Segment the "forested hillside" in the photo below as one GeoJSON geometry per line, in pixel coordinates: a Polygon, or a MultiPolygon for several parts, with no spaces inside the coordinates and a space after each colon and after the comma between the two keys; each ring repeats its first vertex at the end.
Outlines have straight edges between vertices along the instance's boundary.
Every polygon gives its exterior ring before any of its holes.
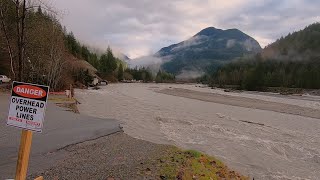
{"type": "Polygon", "coordinates": [[[128,65],[119,59],[114,57],[111,48],[108,48],[104,54],[98,55],[90,51],[88,47],[78,41],[74,36],[72,32],[68,33],[64,27],[60,23],[56,17],[57,13],[48,7],[40,1],[35,0],[31,1],[20,0],[16,1],[6,0],[0,0],[0,74],[5,74],[15,80],[49,85],[54,90],[59,90],[67,87],[71,84],[82,84],[87,85],[92,80],[93,76],[98,76],[114,81],[118,80],[118,72],[123,71],[128,65]]]}
{"type": "Polygon", "coordinates": [[[281,38],[274,43],[266,47],[262,52],[262,53],[254,57],[248,58],[242,58],[222,67],[212,75],[204,77],[203,80],[208,82],[213,85],[225,86],[226,85],[235,85],[242,89],[253,90],[259,90],[269,87],[309,88],[316,89],[320,88],[320,23],[315,23],[298,32],[293,33],[283,38],[281,38]]]}
{"type": "Polygon", "coordinates": [[[265,59],[269,59],[290,60],[305,60],[320,55],[320,23],[316,23],[310,25],[303,30],[297,32],[291,33],[284,37],[282,37],[275,42],[265,48],[262,53],[262,57],[265,59]]]}

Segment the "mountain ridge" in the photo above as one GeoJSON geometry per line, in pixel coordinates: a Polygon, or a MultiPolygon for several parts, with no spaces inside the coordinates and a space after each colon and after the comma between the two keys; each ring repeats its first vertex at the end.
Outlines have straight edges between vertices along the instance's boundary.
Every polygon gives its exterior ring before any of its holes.
{"type": "Polygon", "coordinates": [[[250,90],[269,90],[274,91],[276,87],[287,88],[320,89],[320,83],[320,22],[309,25],[305,29],[290,33],[286,36],[280,38],[266,47],[258,54],[256,56],[239,58],[237,61],[227,64],[211,74],[211,76],[204,76],[203,81],[207,81],[211,85],[217,85],[222,87],[226,85],[231,85],[241,89],[250,90]]]}
{"type": "Polygon", "coordinates": [[[256,40],[248,35],[237,29],[230,29],[224,30],[213,27],[209,27],[204,29],[203,29],[193,36],[185,41],[162,48],[155,54],[156,57],[160,57],[164,60],[164,64],[161,66],[164,70],[177,75],[182,72],[189,71],[197,71],[204,72],[208,70],[208,67],[216,66],[222,62],[226,62],[231,60],[235,58],[241,57],[245,55],[255,54],[261,51],[262,48],[256,40]]]}

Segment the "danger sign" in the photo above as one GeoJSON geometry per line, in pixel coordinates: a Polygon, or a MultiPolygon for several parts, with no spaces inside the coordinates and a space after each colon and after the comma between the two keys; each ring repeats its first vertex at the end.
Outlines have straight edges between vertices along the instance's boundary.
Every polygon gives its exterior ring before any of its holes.
{"type": "Polygon", "coordinates": [[[7,121],[7,125],[25,129],[34,131],[38,132],[42,132],[43,123],[45,112],[47,101],[49,91],[49,87],[45,86],[32,84],[19,82],[13,82],[11,99],[9,113],[7,121]]]}

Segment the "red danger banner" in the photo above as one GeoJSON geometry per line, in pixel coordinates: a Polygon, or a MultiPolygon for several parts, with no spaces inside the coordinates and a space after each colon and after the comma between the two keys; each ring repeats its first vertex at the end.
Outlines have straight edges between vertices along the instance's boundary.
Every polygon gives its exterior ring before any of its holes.
{"type": "Polygon", "coordinates": [[[29,130],[38,132],[42,132],[43,123],[45,112],[49,91],[49,87],[45,86],[32,84],[19,82],[13,82],[11,98],[9,112],[7,121],[7,125],[29,130]]]}
{"type": "Polygon", "coordinates": [[[46,92],[44,89],[34,86],[28,85],[18,85],[13,88],[13,91],[17,94],[24,97],[29,98],[37,99],[45,97],[47,93],[46,92]]]}

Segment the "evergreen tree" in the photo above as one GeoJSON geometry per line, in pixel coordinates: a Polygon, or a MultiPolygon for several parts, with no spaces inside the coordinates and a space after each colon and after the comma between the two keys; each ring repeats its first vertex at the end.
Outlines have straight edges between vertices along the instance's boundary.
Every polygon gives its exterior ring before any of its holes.
{"type": "Polygon", "coordinates": [[[124,71],[122,63],[121,62],[118,70],[118,80],[120,81],[124,79],[124,71]]]}
{"type": "Polygon", "coordinates": [[[113,55],[112,51],[110,47],[108,47],[107,52],[101,56],[100,61],[100,69],[102,73],[109,74],[109,75],[113,73],[116,69],[117,67],[117,63],[115,57],[113,55]]]}
{"type": "Polygon", "coordinates": [[[156,79],[155,79],[157,83],[165,83],[174,82],[175,80],[175,76],[172,74],[159,70],[157,74],[156,79]]]}

